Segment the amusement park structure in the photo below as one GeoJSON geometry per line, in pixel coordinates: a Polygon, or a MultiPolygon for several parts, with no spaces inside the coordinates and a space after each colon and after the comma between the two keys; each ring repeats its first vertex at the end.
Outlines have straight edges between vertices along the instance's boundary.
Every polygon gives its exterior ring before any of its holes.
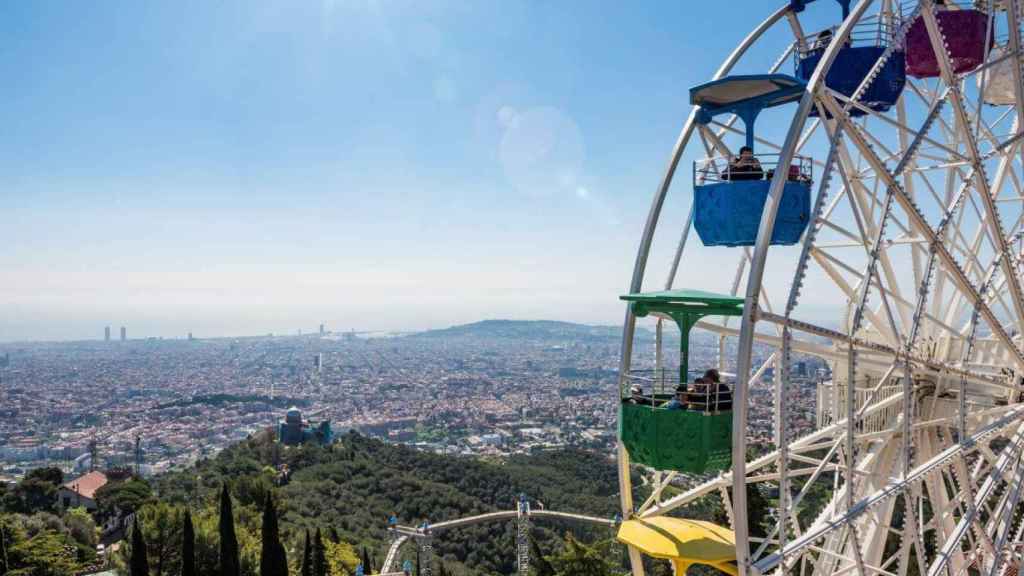
{"type": "MultiPolygon", "coordinates": [[[[1021,287],[1024,232],[1024,87],[1021,68],[1021,0],[938,1],[852,0],[791,0],[782,4],[738,43],[709,81],[690,89],[691,110],[673,149],[644,226],[629,288],[621,349],[618,463],[621,513],[616,535],[628,548],[632,575],[644,576],[644,556],[669,560],[679,574],[695,562],[741,576],[773,573],[806,576],[1015,575],[1024,557],[1024,292],[1021,287]],[[831,376],[818,384],[816,429],[795,431],[791,409],[801,401],[791,376],[795,356],[821,358],[831,376]],[[751,386],[766,384],[774,389],[774,447],[754,455],[747,436],[751,386]],[[687,505],[713,493],[722,499],[730,525],[718,526],[685,519],[687,505]],[[715,366],[691,366],[688,337],[694,328],[712,333],[718,345],[715,366]],[[768,519],[748,516],[748,489],[776,495],[768,519]],[[637,325],[651,323],[657,335],[653,359],[633,345],[637,325]],[[667,366],[665,324],[680,329],[679,366],[667,366]],[[643,502],[635,502],[630,472],[640,465],[652,490],[643,502]],[[826,503],[810,510],[808,493],[826,485],[826,503]],[[664,257],[668,271],[652,279],[647,261],[664,257]],[[683,474],[692,481],[684,492],[666,489],[683,474]],[[751,536],[755,520],[767,537],[751,536]]],[[[537,520],[551,514],[519,505],[516,510],[416,528],[394,527],[393,553],[405,541],[425,542],[460,522],[537,520]]]]}

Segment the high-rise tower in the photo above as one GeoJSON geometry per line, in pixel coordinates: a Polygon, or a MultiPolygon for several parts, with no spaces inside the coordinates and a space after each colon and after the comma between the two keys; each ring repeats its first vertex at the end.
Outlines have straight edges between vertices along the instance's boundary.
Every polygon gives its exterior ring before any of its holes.
{"type": "Polygon", "coordinates": [[[126,341],[126,327],[122,326],[120,329],[120,339],[122,342],[126,341]]]}
{"type": "Polygon", "coordinates": [[[136,434],[135,441],[135,472],[136,476],[141,476],[141,468],[143,460],[141,444],[141,436],[136,434]]]}
{"type": "Polygon", "coordinates": [[[111,337],[111,330],[110,326],[106,326],[104,329],[104,341],[109,342],[111,337]]]}

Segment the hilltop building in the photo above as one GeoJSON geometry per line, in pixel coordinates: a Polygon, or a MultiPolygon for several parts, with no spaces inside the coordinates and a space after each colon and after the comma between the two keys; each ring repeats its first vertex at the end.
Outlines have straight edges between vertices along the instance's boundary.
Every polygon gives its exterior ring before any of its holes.
{"type": "Polygon", "coordinates": [[[61,508],[82,507],[89,511],[95,511],[97,507],[95,500],[95,493],[109,481],[104,473],[97,471],[92,471],[76,479],[63,484],[58,493],[58,502],[61,508]]]}
{"type": "Polygon", "coordinates": [[[315,441],[322,445],[330,444],[333,440],[333,433],[329,420],[324,420],[315,426],[309,421],[303,421],[300,410],[293,405],[286,413],[285,419],[279,423],[278,432],[279,441],[283,444],[292,446],[301,444],[307,441],[315,441]]]}

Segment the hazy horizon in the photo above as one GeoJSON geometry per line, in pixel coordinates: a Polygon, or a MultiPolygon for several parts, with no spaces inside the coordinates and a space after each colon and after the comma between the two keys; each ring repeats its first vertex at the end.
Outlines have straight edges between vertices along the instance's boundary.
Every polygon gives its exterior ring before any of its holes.
{"type": "MultiPolygon", "coordinates": [[[[475,324],[485,322],[563,322],[581,326],[598,327],[619,327],[615,324],[602,324],[582,323],[550,318],[526,318],[520,319],[498,318],[483,318],[464,323],[434,326],[419,329],[365,330],[359,327],[339,328],[324,324],[325,336],[336,337],[352,333],[360,337],[377,337],[391,335],[413,334],[475,324]]],[[[155,339],[172,341],[177,340],[188,340],[190,335],[197,340],[213,340],[217,339],[319,336],[319,324],[311,327],[293,327],[289,330],[250,333],[202,334],[190,330],[180,334],[136,334],[126,325],[126,341],[139,341],[155,339]]],[[[25,344],[44,344],[90,342],[101,342],[105,340],[104,326],[101,326],[97,334],[91,337],[72,339],[58,339],[54,340],[38,339],[14,340],[0,340],[0,344],[10,345],[25,344]]],[[[120,342],[120,325],[110,325],[110,343],[120,342]]]]}
{"type": "MultiPolygon", "coordinates": [[[[714,15],[673,3],[640,5],[572,3],[340,2],[315,3],[239,2],[216,3],[92,4],[8,3],[0,7],[0,27],[6,37],[0,70],[10,83],[0,114],[0,189],[6,192],[0,295],[0,341],[93,339],[107,326],[128,326],[130,335],[251,334],[287,332],[325,322],[336,329],[419,330],[490,318],[553,319],[592,324],[619,324],[641,228],[673,144],[689,110],[687,89],[709,78],[720,61],[768,9],[738,10],[724,29],[714,15]]],[[[713,253],[686,260],[687,267],[714,269],[713,253]]],[[[659,277],[671,255],[656,251],[649,261],[659,277]]],[[[660,226],[682,228],[676,205],[660,226]]]]}

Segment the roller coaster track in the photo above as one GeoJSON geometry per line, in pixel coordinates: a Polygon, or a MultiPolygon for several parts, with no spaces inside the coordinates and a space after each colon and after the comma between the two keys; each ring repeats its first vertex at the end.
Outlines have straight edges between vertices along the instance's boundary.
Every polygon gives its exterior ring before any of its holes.
{"type": "MultiPolygon", "coordinates": [[[[381,576],[392,574],[402,574],[402,572],[393,572],[400,548],[411,539],[431,538],[441,532],[457,528],[484,523],[516,520],[518,516],[518,510],[512,509],[454,519],[427,525],[423,527],[415,527],[396,525],[389,528],[395,537],[388,550],[384,563],[381,568],[381,576]]],[[[546,510],[529,510],[528,515],[530,519],[563,520],[587,524],[594,524],[613,528],[619,525],[618,519],[609,519],[579,514],[546,510]]]]}

